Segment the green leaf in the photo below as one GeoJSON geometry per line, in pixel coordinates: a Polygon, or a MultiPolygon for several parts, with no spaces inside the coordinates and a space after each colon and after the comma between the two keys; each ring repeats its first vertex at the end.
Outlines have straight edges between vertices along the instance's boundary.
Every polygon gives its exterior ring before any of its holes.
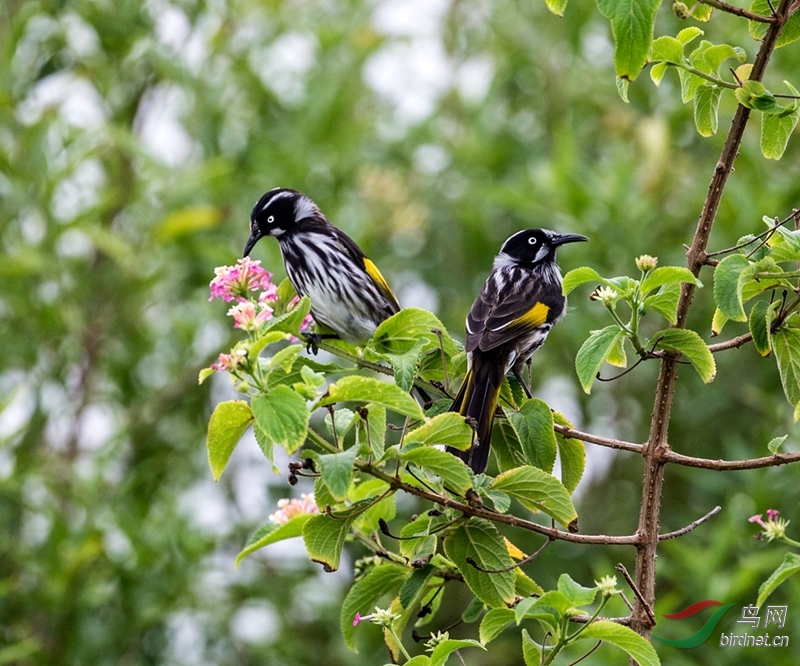
{"type": "Polygon", "coordinates": [[[379,530],[379,520],[391,521],[396,515],[396,500],[394,491],[379,501],[377,498],[389,489],[388,484],[378,479],[371,479],[358,484],[351,492],[350,496],[353,503],[358,503],[363,500],[373,500],[371,506],[355,517],[353,524],[354,529],[359,530],[364,533],[368,533],[379,530]]]}
{"type": "Polygon", "coordinates": [[[417,557],[428,553],[422,547],[426,548],[430,547],[430,554],[435,546],[435,537],[429,537],[432,519],[426,514],[422,514],[413,521],[405,525],[402,529],[400,534],[401,538],[399,545],[400,551],[403,556],[408,558],[417,557]]]}
{"type": "Polygon", "coordinates": [[[588,282],[599,282],[605,285],[615,287],[609,281],[598,274],[594,269],[587,267],[581,267],[569,271],[564,277],[562,285],[562,293],[566,296],[577,287],[588,282]]]}
{"type": "Polygon", "coordinates": [[[425,445],[443,445],[463,450],[469,449],[472,443],[473,430],[466,422],[463,416],[454,412],[447,412],[430,419],[419,427],[407,433],[405,437],[405,443],[418,442],[425,445]]]}
{"type": "Polygon", "coordinates": [[[358,454],[359,446],[351,446],[351,448],[341,453],[320,455],[318,458],[322,479],[330,492],[331,496],[337,501],[342,501],[346,499],[353,477],[353,465],[358,454]]]}
{"type": "Polygon", "coordinates": [[[714,9],[712,6],[698,3],[693,6],[691,14],[693,18],[699,21],[707,22],[711,19],[714,9]]]}
{"type": "Polygon", "coordinates": [[[275,464],[274,457],[274,442],[261,430],[257,424],[254,424],[253,430],[257,444],[264,454],[267,459],[271,464],[274,473],[280,475],[280,471],[275,464]]]}
{"type": "Polygon", "coordinates": [[[434,649],[431,655],[431,666],[444,666],[450,654],[455,651],[463,648],[472,647],[478,647],[485,650],[485,647],[477,641],[470,639],[464,639],[458,640],[448,639],[438,644],[434,649]]]}
{"type": "Polygon", "coordinates": [[[458,352],[457,347],[440,320],[430,312],[417,308],[405,308],[380,324],[373,335],[372,344],[377,352],[385,354],[403,355],[411,351],[422,341],[429,343],[429,347],[439,347],[438,337],[432,330],[437,329],[441,331],[443,339],[442,343],[446,353],[451,356],[458,352]]]}
{"type": "Polygon", "coordinates": [[[729,320],[722,312],[719,308],[716,308],[712,320],[711,329],[713,337],[720,334],[724,326],[729,320]]]}
{"type": "Polygon", "coordinates": [[[227,464],[235,447],[248,427],[253,421],[253,413],[249,405],[243,401],[226,401],[218,404],[214,410],[209,422],[207,440],[207,450],[210,467],[215,481],[219,479],[227,464]]]}
{"type": "Polygon", "coordinates": [[[582,640],[586,639],[601,640],[617,647],[624,651],[641,666],[660,666],[660,661],[656,652],[650,643],[641,636],[628,627],[606,620],[595,620],[586,627],[577,637],[582,640]]]}
{"type": "Polygon", "coordinates": [[[509,608],[494,608],[489,610],[483,619],[480,626],[479,633],[480,640],[482,644],[486,645],[499,635],[506,628],[515,621],[515,611],[509,608]]]}
{"type": "Polygon", "coordinates": [[[685,283],[690,283],[702,288],[702,284],[686,267],[664,266],[655,269],[648,274],[641,283],[640,292],[642,295],[646,295],[658,288],[665,285],[685,283]]]}
{"type": "Polygon", "coordinates": [[[746,321],[746,316],[744,312],[739,279],[741,274],[750,264],[747,258],[740,254],[733,254],[723,259],[716,267],[714,273],[714,296],[717,306],[722,314],[729,320],[736,321],[746,321]]]}
{"type": "Polygon", "coordinates": [[[327,396],[322,398],[317,405],[318,407],[345,401],[370,402],[381,405],[394,412],[416,419],[424,420],[424,414],[419,406],[411,396],[395,385],[373,378],[357,376],[349,376],[341,379],[329,386],[327,396]]]}
{"type": "Polygon", "coordinates": [[[233,567],[237,568],[244,557],[259,549],[276,542],[287,539],[301,536],[303,526],[307,520],[311,518],[313,514],[301,514],[293,517],[287,522],[282,524],[276,523],[267,523],[253,533],[241,551],[237,556],[233,567]]]}
{"type": "Polygon", "coordinates": [[[693,100],[699,88],[705,85],[706,81],[702,78],[684,69],[678,69],[679,78],[681,83],[681,98],[683,103],[687,103],[692,100],[693,100]]]}
{"type": "Polygon", "coordinates": [[[444,541],[444,548],[447,555],[458,567],[471,591],[490,608],[502,608],[513,602],[515,596],[514,585],[515,579],[513,571],[504,571],[500,573],[484,573],[467,562],[469,556],[481,569],[492,570],[504,569],[512,566],[513,562],[507,551],[502,536],[492,523],[482,519],[472,518],[447,536],[444,541]]]}
{"type": "Polygon", "coordinates": [[[461,616],[462,621],[468,624],[475,622],[482,616],[485,609],[484,605],[477,597],[473,597],[463,612],[461,616]]]}
{"type": "MultiPolygon", "coordinates": [[[[779,48],[795,41],[800,38],[800,15],[796,11],[789,19],[781,32],[775,47],[779,48]]],[[[749,21],[749,31],[751,36],[755,39],[761,41],[764,37],[768,28],[768,24],[763,22],[755,21],[749,21]]],[[[763,16],[770,16],[772,13],[767,0],[753,0],[750,6],[750,11],[763,16]]]]}
{"type": "Polygon", "coordinates": [[[578,607],[590,605],[594,600],[598,590],[597,587],[589,588],[582,586],[572,579],[568,574],[564,573],[558,578],[557,588],[569,601],[572,605],[578,607]]]}
{"type": "Polygon", "coordinates": [[[198,385],[202,385],[205,380],[216,372],[216,370],[209,367],[201,369],[198,375],[198,385]]]}
{"type": "Polygon", "coordinates": [[[547,6],[550,11],[557,16],[562,17],[568,0],[545,0],[547,6]]]}
{"type": "Polygon", "coordinates": [[[340,627],[345,643],[350,650],[357,652],[355,641],[355,627],[353,623],[356,613],[369,614],[378,601],[385,596],[395,596],[410,573],[409,569],[391,564],[382,564],[373,568],[362,578],[354,583],[343,601],[340,616],[340,627]]]}
{"type": "Polygon", "coordinates": [[[462,460],[447,452],[439,449],[421,446],[401,451],[397,456],[402,460],[413,463],[424,469],[428,470],[441,477],[444,484],[454,491],[463,494],[472,487],[472,473],[462,460]]]}
{"type": "Polygon", "coordinates": [[[280,385],[275,387],[268,393],[254,397],[251,402],[253,414],[257,425],[267,440],[284,447],[291,456],[305,441],[310,413],[305,400],[289,387],[280,385]]]}
{"type": "Polygon", "coordinates": [[[507,416],[518,437],[523,452],[528,463],[547,472],[552,472],[555,461],[557,448],[555,434],[553,428],[553,417],[551,409],[544,401],[534,398],[526,401],[518,412],[507,412],[507,416]]]}
{"type": "Polygon", "coordinates": [[[577,518],[577,514],[566,488],[553,476],[536,467],[524,466],[503,473],[497,476],[491,485],[491,489],[504,492],[515,498],[524,506],[534,512],[543,511],[563,524],[567,526],[577,518]]]}
{"type": "Polygon", "coordinates": [[[694,98],[694,118],[697,130],[702,136],[707,137],[716,134],[718,127],[718,110],[722,89],[713,85],[704,85],[697,88],[694,98]]]}
{"type": "Polygon", "coordinates": [[[791,552],[787,552],[782,563],[769,577],[760,587],[758,597],[756,602],[756,606],[761,607],[774,590],[786,580],[800,570],[800,555],[791,552]]]}
{"type": "Polygon", "coordinates": [[[625,104],[629,103],[628,92],[629,85],[630,81],[616,76],[616,85],[618,93],[621,99],[625,104]]]}
{"type": "Polygon", "coordinates": [[[598,9],[611,23],[615,44],[615,70],[618,77],[633,81],[647,62],[651,47],[656,10],[660,4],[660,0],[597,0],[598,9]]]}
{"type": "Polygon", "coordinates": [[[652,310],[660,314],[672,324],[677,323],[677,308],[681,291],[680,284],[670,284],[662,287],[658,292],[647,297],[644,302],[644,306],[646,310],[652,310]]]}
{"type": "MultiPolygon", "coordinates": [[[[570,494],[575,490],[583,475],[586,461],[586,449],[583,442],[574,438],[568,438],[560,435],[556,437],[561,465],[561,482],[570,494]]],[[[572,428],[572,424],[560,412],[553,412],[554,422],[572,428]]]]}
{"type": "Polygon", "coordinates": [[[395,384],[402,390],[406,392],[410,392],[413,386],[414,379],[418,372],[420,359],[423,349],[427,343],[422,338],[412,349],[403,354],[395,354],[385,353],[381,355],[391,364],[394,371],[395,384]]]}
{"type": "Polygon", "coordinates": [[[789,402],[793,406],[800,404],[800,329],[782,327],[772,336],[772,344],[778,366],[784,392],[789,402]]]}
{"type": "Polygon", "coordinates": [[[695,26],[691,26],[681,30],[676,37],[679,42],[684,46],[688,44],[699,36],[703,36],[704,32],[703,30],[695,26]]]}
{"type": "Polygon", "coordinates": [[[650,73],[651,79],[656,86],[660,86],[660,84],[669,66],[667,62],[658,62],[650,68],[650,73]]]}
{"type": "Polygon", "coordinates": [[[684,58],[684,43],[678,39],[670,36],[662,36],[654,40],[652,47],[652,57],[654,62],[662,61],[674,64],[679,64],[683,62],[684,58]]]}
{"type": "Polygon", "coordinates": [[[681,352],[694,368],[705,383],[709,383],[714,379],[716,372],[716,365],[712,354],[708,347],[702,339],[695,331],[687,329],[667,329],[653,335],[652,341],[658,340],[657,346],[668,351],[681,352]]]}
{"type": "Polygon", "coordinates": [[[308,296],[303,296],[292,310],[269,321],[267,324],[270,330],[283,331],[298,338],[301,335],[300,328],[305,318],[310,312],[311,304],[308,296]]]}
{"type": "Polygon", "coordinates": [[[743,63],[746,58],[746,53],[742,48],[733,46],[726,44],[713,45],[703,50],[693,64],[704,72],[711,74],[718,75],[720,68],[724,61],[733,58],[743,63]]]}
{"type": "MultiPolygon", "coordinates": [[[[417,655],[405,663],[404,666],[430,666],[431,662],[430,657],[426,655],[417,655]]],[[[391,664],[387,664],[384,666],[394,666],[391,664]]]]}
{"type": "Polygon", "coordinates": [[[769,442],[767,446],[769,451],[773,454],[777,454],[780,447],[783,443],[788,437],[788,435],[783,436],[774,438],[769,442]]]}
{"type": "Polygon", "coordinates": [[[352,519],[336,519],[324,514],[313,516],[303,524],[302,535],[309,558],[313,561],[321,564],[326,572],[332,572],[338,570],[341,554],[350,525],[352,519]]]}
{"type": "Polygon", "coordinates": [[[409,607],[422,589],[437,570],[434,566],[428,564],[420,568],[414,569],[411,574],[405,581],[399,592],[398,597],[401,605],[405,610],[409,607]]]}
{"type": "Polygon", "coordinates": [[[618,336],[614,344],[609,351],[605,361],[614,366],[623,368],[627,367],[627,357],[625,349],[626,336],[618,336]]]}
{"type": "Polygon", "coordinates": [[[385,435],[387,427],[386,414],[386,410],[383,406],[369,403],[366,407],[367,413],[367,418],[366,423],[363,419],[357,420],[357,443],[362,444],[369,445],[375,458],[379,460],[383,457],[385,449],[385,435]]]}
{"type": "Polygon", "coordinates": [[[284,374],[288,374],[291,370],[295,361],[300,353],[304,349],[304,345],[297,344],[290,345],[276,352],[271,358],[269,363],[270,373],[278,369],[282,369],[284,374]]]}
{"type": "Polygon", "coordinates": [[[767,301],[762,300],[755,303],[752,308],[749,317],[749,328],[753,339],[753,343],[757,351],[763,356],[767,356],[771,352],[770,333],[767,324],[766,318],[770,305],[767,301]]]}
{"type": "MultiPolygon", "coordinates": [[[[785,151],[788,141],[800,118],[800,106],[786,115],[781,115],[766,113],[762,114],[761,135],[760,145],[762,153],[767,159],[779,160],[785,151]]],[[[796,18],[800,14],[795,14],[796,18]]]]}
{"type": "Polygon", "coordinates": [[[576,355],[575,364],[578,377],[584,391],[589,394],[593,383],[600,369],[614,346],[617,342],[617,338],[625,334],[617,325],[610,325],[603,329],[591,332],[589,337],[583,344],[576,355]]]}
{"type": "Polygon", "coordinates": [[[541,646],[532,639],[526,629],[522,629],[522,649],[525,666],[539,666],[541,662],[542,651],[541,650],[541,646]]]}

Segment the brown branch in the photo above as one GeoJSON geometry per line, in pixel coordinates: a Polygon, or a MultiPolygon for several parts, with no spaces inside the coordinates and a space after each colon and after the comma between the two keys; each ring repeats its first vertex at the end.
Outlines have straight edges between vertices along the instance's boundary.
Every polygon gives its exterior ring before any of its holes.
{"type": "Polygon", "coordinates": [[[709,350],[713,353],[724,351],[729,349],[738,348],[751,341],[753,336],[749,332],[723,342],[708,345],[709,350]]]}
{"type": "MultiPolygon", "coordinates": [[[[594,620],[597,621],[605,621],[612,622],[630,627],[631,621],[631,617],[599,617],[594,620]]],[[[570,622],[585,624],[589,622],[593,619],[589,615],[582,614],[578,615],[572,616],[569,619],[570,622]]]]}
{"type": "Polygon", "coordinates": [[[705,4],[724,12],[754,21],[766,23],[775,23],[775,16],[764,16],[729,4],[720,0],[698,0],[701,4],[705,4]]]}
{"type": "Polygon", "coordinates": [[[641,453],[643,448],[642,445],[615,439],[603,437],[579,431],[567,426],[558,424],[554,424],[554,430],[565,437],[570,438],[578,439],[582,441],[600,445],[615,449],[624,450],[641,453]]]}
{"type": "Polygon", "coordinates": [[[636,534],[619,536],[603,535],[587,535],[575,534],[539,524],[510,514],[503,514],[493,511],[481,506],[473,505],[408,484],[376,467],[370,464],[357,462],[358,470],[380,479],[387,483],[393,490],[401,490],[407,493],[460,512],[467,516],[476,517],[538,533],[550,538],[583,544],[622,545],[638,544],[639,538],[636,534]]]}
{"type": "Polygon", "coordinates": [[[700,525],[721,511],[721,506],[717,506],[702,517],[694,521],[688,525],[678,530],[664,534],[659,535],[659,540],[664,540],[677,538],[686,534],[695,529],[700,525]]]}
{"type": "Polygon", "coordinates": [[[715,460],[693,457],[680,454],[671,450],[664,455],[665,462],[691,467],[716,471],[736,471],[757,469],[800,462],[800,452],[777,454],[765,457],[734,461],[723,460],[719,459],[715,460]]]}
{"type": "MultiPolygon", "coordinates": [[[[668,432],[677,376],[677,355],[672,354],[662,360],[658,376],[649,436],[643,451],[645,459],[640,516],[637,531],[641,540],[636,547],[636,584],[644,598],[637,599],[630,626],[642,636],[649,637],[653,622],[647,611],[654,606],[656,573],[655,569],[659,532],[660,509],[666,458],[670,451],[668,432]]],[[[696,277],[708,258],[707,249],[712,227],[718,211],[724,189],[733,167],[751,111],[739,104],[735,114],[719,160],[715,168],[687,258],[687,267],[696,277]]],[[[788,9],[794,0],[781,0],[776,12],[768,21],[769,26],[760,47],[750,74],[750,80],[761,81],[780,34],[789,17],[788,9]]],[[[685,328],[689,310],[695,290],[694,284],[684,282],[677,310],[676,328],[685,328]]]]}

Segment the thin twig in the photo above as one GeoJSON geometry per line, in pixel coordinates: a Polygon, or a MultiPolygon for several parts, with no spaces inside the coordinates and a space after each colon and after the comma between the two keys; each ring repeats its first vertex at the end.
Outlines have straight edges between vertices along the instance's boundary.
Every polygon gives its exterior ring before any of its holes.
{"type": "Polygon", "coordinates": [[[774,466],[778,466],[800,462],[800,452],[786,453],[757,458],[734,461],[722,460],[714,460],[683,455],[673,451],[669,451],[663,457],[664,461],[685,466],[716,471],[737,471],[757,469],[774,466]]]}
{"type": "Polygon", "coordinates": [[[775,23],[774,10],[773,12],[773,16],[764,16],[729,4],[720,0],[699,0],[700,3],[705,4],[725,12],[754,21],[766,23],[775,23]]]}
{"type": "Polygon", "coordinates": [[[678,530],[664,534],[659,535],[659,540],[665,540],[679,537],[684,535],[693,530],[713,516],[721,511],[721,506],[716,506],[715,508],[702,517],[694,521],[690,524],[678,530]]]}
{"type": "MultiPolygon", "coordinates": [[[[596,618],[596,621],[606,621],[627,626],[631,625],[631,617],[627,616],[628,617],[600,617],[596,618]]],[[[586,624],[592,619],[591,616],[584,614],[569,617],[570,622],[586,624]]]]}
{"type": "Polygon", "coordinates": [[[602,640],[599,640],[592,649],[585,654],[566,666],[574,666],[585,659],[598,649],[602,643],[602,640]]]}
{"type": "Polygon", "coordinates": [[[762,241],[755,249],[760,248],[776,232],[778,228],[786,224],[790,221],[797,218],[800,210],[794,209],[792,213],[783,220],[779,221],[776,219],[775,223],[766,230],[756,235],[748,241],[729,248],[712,252],[706,254],[707,257],[711,257],[729,253],[742,248],[746,247],[755,241],[761,239],[762,241]]]}
{"type": "Polygon", "coordinates": [[[564,425],[554,424],[554,430],[566,438],[574,438],[586,442],[596,444],[610,448],[629,451],[638,453],[642,453],[643,445],[616,439],[603,437],[579,431],[573,428],[564,425]]]}
{"type": "Polygon", "coordinates": [[[648,603],[625,567],[622,563],[618,563],[615,568],[621,573],[636,597],[643,606],[650,619],[653,627],[656,623],[656,620],[654,612],[651,605],[648,603]]]}
{"type": "Polygon", "coordinates": [[[535,552],[516,563],[504,568],[494,570],[486,569],[477,564],[472,557],[467,556],[466,561],[476,569],[484,573],[495,574],[508,572],[527,564],[536,559],[550,543],[552,543],[553,539],[549,538],[535,552]]]}

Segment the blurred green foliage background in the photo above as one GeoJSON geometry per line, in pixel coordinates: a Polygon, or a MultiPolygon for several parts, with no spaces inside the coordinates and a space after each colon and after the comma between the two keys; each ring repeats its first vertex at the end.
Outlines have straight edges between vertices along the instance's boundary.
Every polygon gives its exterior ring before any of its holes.
{"type": "MultiPolygon", "coordinates": [[[[233,571],[233,556],[283,496],[311,490],[275,476],[253,442],[243,441],[221,483],[214,486],[205,460],[204,431],[213,404],[231,394],[224,375],[198,388],[197,373],[235,340],[223,304],[206,300],[214,266],[235,263],[247,238],[249,209],[265,189],[283,185],[304,191],[377,262],[404,303],[434,310],[456,336],[504,238],[523,227],[540,226],[587,234],[592,241],[561,252],[563,269],[589,264],[605,275],[635,272],[634,257],[646,252],[680,266],[735,105],[731,94],[723,99],[719,136],[704,140],[696,134],[673,72],[657,90],[644,73],[631,88],[627,106],[615,92],[609,27],[592,5],[573,1],[559,20],[539,0],[372,0],[4,0],[0,9],[0,664],[375,665],[387,660],[376,627],[363,627],[360,655],[348,654],[338,633],[338,608],[361,550],[351,547],[349,563],[333,576],[306,562],[300,541],[268,548],[233,571]]],[[[720,503],[723,513],[685,538],[663,543],[658,564],[659,615],[708,597],[737,605],[719,628],[737,632],[734,613],[755,600],[758,585],[782,559],[785,547],[753,541],[747,517],[772,506],[798,523],[799,469],[788,467],[722,474],[668,467],[662,530],[677,530],[720,503]]],[[[770,438],[789,433],[788,449],[798,442],[774,363],[747,347],[718,355],[718,379],[705,387],[690,370],[682,371],[670,441],[679,452],[729,459],[766,455],[770,438]]],[[[535,360],[533,391],[587,430],[640,442],[647,436],[656,368],[653,363],[582,395],[571,362],[589,331],[606,325],[605,314],[583,288],[571,297],[570,313],[535,360]]],[[[780,164],[760,157],[757,121],[750,126],[721,208],[711,250],[730,246],[743,234],[762,230],[761,215],[784,216],[800,203],[797,136],[780,164]]],[[[589,471],[577,492],[582,532],[624,534],[636,529],[642,461],[588,445],[589,471]]],[[[563,570],[587,585],[621,561],[633,571],[633,551],[555,543],[527,570],[542,586],[551,587],[563,570]]],[[[717,647],[714,638],[693,652],[657,646],[665,664],[791,664],[793,651],[717,647]]],[[[484,652],[467,654],[468,664],[520,664],[519,639],[510,632],[484,652]]],[[[741,19],[715,14],[706,37],[756,50],[741,19]]],[[[788,604],[787,635],[800,641],[800,584],[790,581],[770,601],[788,604]]],[[[800,71],[800,47],[777,51],[767,78],[775,86],[800,71]]],[[[707,339],[713,310],[708,272],[689,321],[707,339]]],[[[263,242],[255,253],[279,278],[284,275],[276,243],[263,242]]],[[[664,5],[657,20],[657,34],[674,34],[683,26],[664,5]]],[[[622,663],[622,655],[602,648],[590,663],[622,663]]],[[[659,625],[661,634],[683,637],[701,625],[691,628],[659,625]]],[[[464,606],[455,590],[447,600],[456,619],[464,606]]],[[[533,551],[539,539],[517,535],[517,541],[533,551]]],[[[731,323],[724,336],[745,330],[731,323]]]]}

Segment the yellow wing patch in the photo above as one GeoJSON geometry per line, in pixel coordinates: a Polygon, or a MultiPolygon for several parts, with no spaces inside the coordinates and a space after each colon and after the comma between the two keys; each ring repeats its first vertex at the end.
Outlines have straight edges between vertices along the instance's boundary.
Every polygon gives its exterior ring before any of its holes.
{"type": "Polygon", "coordinates": [[[513,321],[512,325],[515,327],[520,326],[534,328],[539,326],[545,323],[550,309],[546,304],[540,302],[537,303],[525,314],[513,321]]]}
{"type": "Polygon", "coordinates": [[[375,264],[368,258],[364,257],[364,268],[369,276],[385,294],[389,298],[394,301],[395,304],[399,304],[393,291],[375,264]]]}

